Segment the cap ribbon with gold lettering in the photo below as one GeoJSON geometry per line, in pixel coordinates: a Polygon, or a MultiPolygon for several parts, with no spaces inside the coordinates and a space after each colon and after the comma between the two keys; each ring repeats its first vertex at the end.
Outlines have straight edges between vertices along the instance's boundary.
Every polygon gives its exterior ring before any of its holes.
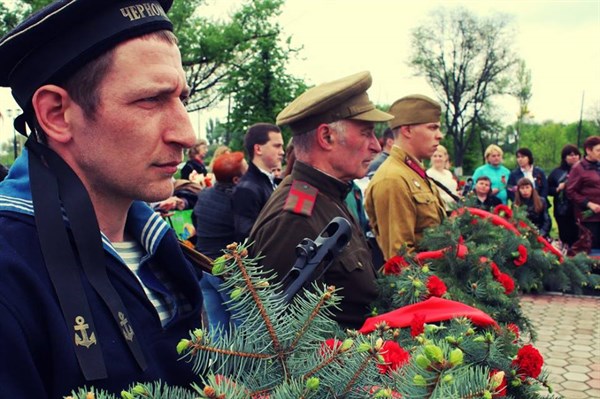
{"type": "Polygon", "coordinates": [[[130,0],[126,1],[110,0],[71,0],[53,3],[39,12],[33,14],[0,40],[0,86],[11,87],[14,98],[25,113],[31,111],[30,101],[35,91],[44,84],[57,83],[86,63],[124,40],[162,29],[172,30],[172,24],[164,12],[170,8],[172,1],[160,0],[130,0]]]}

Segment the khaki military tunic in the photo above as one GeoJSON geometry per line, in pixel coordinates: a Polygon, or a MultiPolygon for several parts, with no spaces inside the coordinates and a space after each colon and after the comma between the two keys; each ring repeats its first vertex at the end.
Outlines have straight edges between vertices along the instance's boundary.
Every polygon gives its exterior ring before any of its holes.
{"type": "Polygon", "coordinates": [[[397,254],[404,243],[410,248],[414,248],[423,235],[423,231],[429,227],[439,225],[445,216],[444,206],[437,187],[432,181],[427,178],[421,164],[398,146],[394,146],[387,160],[382,164],[373,177],[366,190],[365,207],[372,229],[385,258],[388,259],[397,254]],[[412,169],[408,163],[412,163],[412,169]]]}
{"type": "MultiPolygon", "coordinates": [[[[333,285],[342,289],[340,293],[343,297],[341,304],[341,311],[334,310],[336,320],[344,327],[360,328],[369,312],[369,304],[377,297],[376,275],[373,267],[369,248],[357,223],[345,205],[344,199],[350,189],[349,185],[297,160],[291,175],[285,178],[270,198],[260,214],[250,234],[250,242],[255,241],[249,252],[254,256],[259,252],[266,257],[261,261],[266,270],[274,270],[280,279],[284,277],[296,261],[295,247],[305,238],[314,240],[329,222],[336,216],[342,216],[352,224],[352,236],[349,244],[336,259],[320,281],[328,285],[333,285]],[[306,187],[306,191],[298,193],[296,188],[302,186],[306,187]],[[294,180],[297,184],[292,188],[294,180]]],[[[317,276],[322,272],[317,270],[317,276]]]]}

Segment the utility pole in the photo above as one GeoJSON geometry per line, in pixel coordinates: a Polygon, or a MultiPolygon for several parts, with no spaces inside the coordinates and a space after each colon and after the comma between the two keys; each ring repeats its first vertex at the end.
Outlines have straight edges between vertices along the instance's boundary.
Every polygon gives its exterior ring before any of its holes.
{"type": "Polygon", "coordinates": [[[582,120],[583,109],[584,99],[584,94],[585,92],[583,90],[582,94],[582,98],[580,112],[580,117],[577,130],[577,147],[580,148],[581,144],[581,140],[582,120]]]}

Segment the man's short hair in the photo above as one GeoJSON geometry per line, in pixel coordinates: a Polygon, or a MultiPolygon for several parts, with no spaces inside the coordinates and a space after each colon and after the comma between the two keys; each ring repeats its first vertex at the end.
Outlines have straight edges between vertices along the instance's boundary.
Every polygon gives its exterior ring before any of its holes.
{"type": "MultiPolygon", "coordinates": [[[[84,65],[70,76],[61,84],[71,97],[82,109],[87,118],[94,120],[96,111],[100,101],[99,88],[101,83],[112,65],[115,48],[112,48],[84,65]]],[[[137,38],[148,40],[152,39],[162,41],[169,44],[177,45],[178,41],[176,37],[171,31],[164,30],[150,33],[143,35],[137,38]]]]}
{"type": "Polygon", "coordinates": [[[227,153],[217,156],[213,165],[213,172],[218,183],[233,183],[234,177],[239,177],[243,175],[242,166],[244,159],[244,155],[240,150],[235,152],[227,153]]]}
{"type": "Polygon", "coordinates": [[[387,139],[394,139],[394,134],[391,128],[390,129],[389,127],[385,129],[383,133],[383,134],[382,138],[383,136],[384,144],[387,139]]]}
{"type": "Polygon", "coordinates": [[[528,158],[529,164],[529,165],[533,165],[534,161],[534,158],[531,150],[528,148],[522,147],[524,148],[521,148],[517,149],[516,154],[517,156],[520,155],[528,158]]]}
{"type": "Polygon", "coordinates": [[[597,145],[600,144],[600,136],[589,136],[584,142],[584,149],[590,149],[590,150],[597,145]]]}
{"type": "Polygon", "coordinates": [[[266,144],[269,140],[269,133],[273,132],[277,133],[281,132],[280,128],[276,125],[267,123],[256,123],[249,128],[246,133],[244,139],[244,148],[251,161],[254,157],[254,145],[257,144],[262,145],[266,144]]]}
{"type": "Polygon", "coordinates": [[[488,176],[482,175],[484,176],[479,176],[476,181],[476,183],[480,181],[488,181],[491,185],[491,180],[488,176]]]}

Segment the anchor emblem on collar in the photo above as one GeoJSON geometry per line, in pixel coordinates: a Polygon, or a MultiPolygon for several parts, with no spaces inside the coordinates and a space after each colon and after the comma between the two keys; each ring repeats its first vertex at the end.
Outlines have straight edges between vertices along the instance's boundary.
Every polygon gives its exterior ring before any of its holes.
{"type": "Polygon", "coordinates": [[[89,325],[85,321],[84,317],[80,316],[76,316],[75,321],[76,325],[74,325],[75,335],[75,344],[88,348],[92,345],[97,343],[94,332],[92,332],[88,337],[88,333],[89,325]],[[80,331],[80,335],[76,334],[80,331]]]}
{"type": "Polygon", "coordinates": [[[119,311],[118,316],[120,320],[120,325],[124,336],[126,340],[131,341],[133,341],[133,338],[135,334],[132,328],[124,314],[120,312],[119,311]]]}

